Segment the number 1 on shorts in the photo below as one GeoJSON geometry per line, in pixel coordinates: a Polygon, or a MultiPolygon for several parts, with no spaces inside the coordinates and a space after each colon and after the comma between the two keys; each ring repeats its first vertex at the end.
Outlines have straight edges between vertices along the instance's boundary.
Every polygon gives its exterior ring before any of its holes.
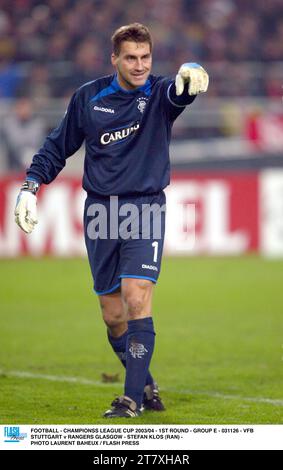
{"type": "Polygon", "coordinates": [[[157,263],[155,262],[157,262],[158,250],[158,242],[156,241],[152,243],[153,248],[154,246],[154,251],[153,262],[157,263]]]}

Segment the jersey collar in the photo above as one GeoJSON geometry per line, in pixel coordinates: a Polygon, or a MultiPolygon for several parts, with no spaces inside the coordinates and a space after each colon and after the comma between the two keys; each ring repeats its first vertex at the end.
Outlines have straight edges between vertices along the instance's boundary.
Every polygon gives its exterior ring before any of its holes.
{"type": "Polygon", "coordinates": [[[146,80],[145,84],[132,90],[127,90],[121,87],[119,83],[117,78],[117,74],[115,74],[113,79],[111,83],[111,86],[117,91],[121,91],[126,94],[134,94],[140,92],[144,92],[148,97],[151,93],[151,83],[149,79],[146,80]]]}

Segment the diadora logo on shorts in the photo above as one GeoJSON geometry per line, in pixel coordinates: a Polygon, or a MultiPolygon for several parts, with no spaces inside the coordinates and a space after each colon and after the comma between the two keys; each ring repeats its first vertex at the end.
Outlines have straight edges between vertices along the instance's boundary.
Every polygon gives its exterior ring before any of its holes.
{"type": "Polygon", "coordinates": [[[104,145],[114,144],[125,139],[138,130],[140,125],[139,122],[135,122],[137,123],[132,124],[129,126],[124,128],[114,129],[111,130],[102,134],[100,138],[100,142],[103,146],[104,145]]]}
{"type": "Polygon", "coordinates": [[[142,268],[144,269],[155,270],[153,271],[158,271],[158,268],[156,266],[150,265],[142,264],[142,268]]]}
{"type": "Polygon", "coordinates": [[[106,108],[97,106],[95,106],[92,108],[96,111],[100,111],[102,112],[114,114],[115,112],[114,110],[110,108],[106,108]]]}

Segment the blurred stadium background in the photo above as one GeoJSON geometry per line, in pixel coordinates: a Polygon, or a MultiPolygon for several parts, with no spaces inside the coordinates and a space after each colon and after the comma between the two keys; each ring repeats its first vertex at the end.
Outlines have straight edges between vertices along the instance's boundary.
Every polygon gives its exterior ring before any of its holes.
{"type": "Polygon", "coordinates": [[[63,214],[59,229],[54,228],[51,243],[44,235],[57,218],[56,209],[41,217],[42,228],[29,238],[28,247],[11,219],[11,208],[18,185],[12,184],[19,174],[21,180],[23,172],[48,131],[59,123],[73,90],[85,82],[112,71],[109,59],[111,51],[110,36],[117,26],[138,20],[151,28],[154,38],[154,73],[174,76],[181,63],[188,61],[198,61],[206,67],[211,77],[209,93],[198,98],[194,105],[188,108],[175,123],[171,148],[173,183],[169,191],[173,206],[178,202],[195,202],[197,209],[196,243],[193,249],[191,241],[178,222],[171,224],[166,250],[208,254],[241,254],[252,251],[274,256],[283,256],[282,217],[283,195],[283,109],[282,104],[283,36],[282,2],[278,0],[263,1],[237,0],[164,0],[126,1],[121,5],[114,0],[52,0],[45,2],[38,0],[0,0],[0,128],[1,220],[1,256],[16,256],[25,251],[37,254],[50,253],[69,255],[82,254],[84,241],[78,242],[80,216],[78,211],[83,199],[78,190],[83,161],[83,148],[76,157],[71,158],[62,174],[70,179],[58,187],[59,179],[50,187],[42,204],[42,210],[46,212],[51,200],[62,198],[56,207],[63,214]]]}
{"type": "MultiPolygon", "coordinates": [[[[200,62],[210,73],[209,93],[199,97],[176,121],[171,146],[172,182],[167,191],[168,213],[165,266],[156,301],[167,322],[157,319],[162,328],[159,353],[165,367],[162,373],[165,385],[170,376],[176,387],[221,390],[223,397],[234,392],[259,397],[258,408],[262,395],[279,399],[282,394],[279,377],[282,364],[280,336],[282,305],[280,294],[282,278],[283,236],[283,111],[282,103],[283,49],[282,0],[131,0],[120,2],[113,0],[0,0],[0,256],[1,282],[3,341],[7,346],[1,362],[11,369],[65,373],[92,375],[90,360],[91,352],[84,349],[92,342],[87,316],[92,309],[93,297],[86,297],[90,290],[91,280],[86,264],[69,260],[64,264],[57,257],[84,257],[85,251],[82,230],[82,208],[85,195],[80,187],[83,163],[83,149],[67,162],[66,168],[52,185],[41,189],[39,197],[39,223],[34,233],[27,237],[15,226],[13,214],[15,201],[26,167],[45,136],[61,119],[72,92],[84,82],[112,72],[109,59],[111,51],[110,36],[117,26],[135,21],[144,23],[152,30],[154,41],[154,74],[173,76],[184,61],[200,62]],[[171,330],[182,339],[187,307],[191,314],[189,330],[197,334],[189,344],[193,351],[184,351],[183,361],[189,361],[189,370],[178,375],[175,369],[175,358],[167,357],[167,345],[172,341],[171,330]],[[72,327],[83,339],[82,362],[63,354],[60,344],[79,357],[79,348],[70,332],[72,327]],[[77,325],[77,310],[84,310],[84,323],[77,325]],[[61,308],[61,321],[55,311],[57,300],[61,308]],[[19,352],[27,347],[26,360],[19,352]],[[196,207],[195,215],[190,212],[191,202],[196,207]],[[220,347],[220,357],[216,354],[215,343],[220,347]],[[34,293],[30,280],[38,290],[34,293]],[[69,334],[65,329],[69,320],[69,334]],[[26,346],[33,343],[33,351],[26,346]]],[[[266,401],[266,410],[253,409],[256,414],[248,415],[248,410],[225,407],[216,413],[209,407],[203,415],[204,402],[195,404],[203,422],[242,422],[279,422],[282,400],[277,400],[277,412],[271,415],[266,401]]],[[[115,360],[108,351],[102,362],[110,373],[115,360]]],[[[5,418],[28,420],[26,416],[14,413],[13,402],[5,418]]],[[[66,411],[72,422],[80,422],[74,411],[66,411]]],[[[101,338],[100,354],[107,349],[101,338]]],[[[24,403],[32,416],[32,404],[24,403]]],[[[101,334],[104,339],[103,327],[95,325],[101,334]]],[[[181,352],[181,341],[174,350],[181,352]]],[[[167,401],[175,398],[168,392],[167,401]]],[[[97,361],[97,371],[103,366],[97,361]]]]}

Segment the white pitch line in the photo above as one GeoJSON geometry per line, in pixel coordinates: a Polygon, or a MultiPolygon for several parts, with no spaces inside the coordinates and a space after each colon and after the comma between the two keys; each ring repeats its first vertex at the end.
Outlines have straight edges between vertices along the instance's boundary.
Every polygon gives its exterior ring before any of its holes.
{"type": "Polygon", "coordinates": [[[214,391],[206,392],[190,390],[177,390],[169,388],[165,391],[183,394],[187,394],[198,395],[208,396],[212,398],[216,398],[230,400],[241,400],[258,403],[264,403],[273,405],[278,406],[283,406],[283,399],[275,399],[263,397],[244,397],[240,395],[223,394],[219,392],[212,392],[214,391]]]}
{"type": "MultiPolygon", "coordinates": [[[[40,379],[57,382],[77,383],[83,385],[91,385],[100,387],[119,386],[122,384],[116,383],[105,383],[80,377],[76,377],[59,375],[53,375],[36,373],[25,371],[10,371],[0,370],[0,377],[5,375],[9,377],[23,378],[40,379]]],[[[283,407],[283,399],[275,399],[263,397],[245,397],[238,395],[228,395],[217,392],[209,391],[202,391],[190,390],[167,388],[162,388],[162,390],[183,395],[198,395],[227,400],[239,400],[257,403],[262,403],[283,407]]]]}
{"type": "Polygon", "coordinates": [[[68,376],[56,375],[52,375],[36,373],[25,371],[8,371],[0,370],[0,376],[3,375],[20,378],[42,379],[45,380],[59,382],[76,383],[84,385],[92,385],[105,387],[111,385],[117,385],[114,383],[105,383],[84,378],[68,376]]]}

